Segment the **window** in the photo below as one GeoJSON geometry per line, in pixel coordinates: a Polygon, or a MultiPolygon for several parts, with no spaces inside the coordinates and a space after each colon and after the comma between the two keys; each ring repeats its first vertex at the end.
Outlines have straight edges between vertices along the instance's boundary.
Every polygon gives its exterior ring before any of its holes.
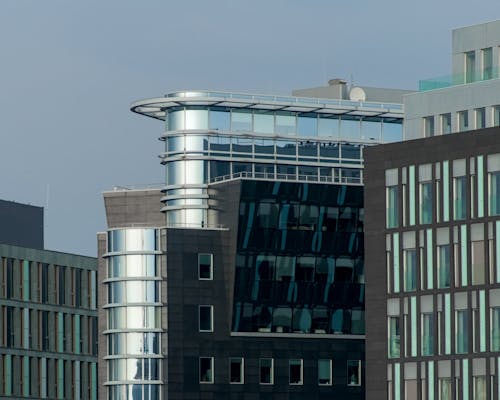
{"type": "Polygon", "coordinates": [[[469,129],[469,126],[468,111],[466,110],[462,111],[460,111],[457,113],[458,117],[458,130],[461,131],[465,131],[469,129]]]}
{"type": "Polygon", "coordinates": [[[213,255],[211,254],[198,254],[198,269],[199,279],[202,280],[212,280],[213,278],[213,255]]]}
{"type": "Polygon", "coordinates": [[[459,220],[466,218],[466,185],[467,183],[466,176],[458,176],[453,179],[453,189],[454,203],[453,201],[454,207],[454,219],[459,220]]]}
{"type": "Polygon", "coordinates": [[[495,106],[493,109],[493,122],[494,126],[500,126],[500,106],[495,106]]]}
{"type": "Polygon", "coordinates": [[[213,332],[213,306],[211,305],[200,305],[199,308],[199,331],[202,332],[213,332]]]}
{"type": "Polygon", "coordinates": [[[230,358],[229,361],[230,380],[230,384],[243,384],[244,382],[244,359],[240,357],[238,358],[230,358]]]}
{"type": "Polygon", "coordinates": [[[303,364],[303,360],[301,359],[292,359],[290,360],[289,361],[289,384],[292,385],[302,385],[303,383],[303,369],[302,371],[303,364]]]}
{"type": "Polygon", "coordinates": [[[487,399],[486,395],[487,391],[487,383],[486,376],[474,376],[473,379],[474,400],[485,400],[487,399]]]}
{"type": "Polygon", "coordinates": [[[274,360],[271,358],[261,358],[259,361],[259,383],[262,384],[272,385],[274,382],[274,360]]]}
{"type": "Polygon", "coordinates": [[[424,135],[425,137],[429,137],[434,136],[435,132],[434,125],[434,116],[429,116],[424,118],[424,135]]]}
{"type": "Polygon", "coordinates": [[[489,176],[489,215],[500,215],[500,171],[493,171],[488,174],[489,176]]]}
{"type": "Polygon", "coordinates": [[[451,113],[441,114],[441,128],[442,134],[447,134],[451,133],[451,113]]]}
{"type": "Polygon", "coordinates": [[[213,368],[214,361],[213,357],[200,357],[199,360],[199,382],[202,383],[206,383],[210,384],[214,383],[214,379],[213,368]]]}
{"type": "Polygon", "coordinates": [[[491,342],[491,351],[500,351],[500,307],[493,307],[491,310],[491,334],[490,338],[491,342]]]}
{"type": "Polygon", "coordinates": [[[420,224],[428,224],[432,222],[432,207],[433,203],[432,190],[432,182],[430,181],[428,182],[424,182],[420,183],[419,188],[420,210],[420,224]]]}
{"type": "Polygon", "coordinates": [[[476,241],[471,241],[471,259],[472,263],[471,267],[472,271],[472,285],[485,284],[485,267],[484,240],[478,240],[476,241]]]}
{"type": "Polygon", "coordinates": [[[330,359],[319,359],[318,362],[318,385],[326,385],[324,386],[332,385],[332,360],[330,359]]]}
{"type": "Polygon", "coordinates": [[[416,251],[415,249],[405,249],[404,252],[404,291],[415,291],[416,289],[417,270],[416,251]]]}
{"type": "Polygon", "coordinates": [[[387,228],[394,228],[398,226],[398,186],[391,186],[386,188],[387,194],[386,202],[387,206],[386,213],[386,222],[387,228]]]}
{"type": "Polygon", "coordinates": [[[490,47],[481,50],[482,56],[482,65],[483,69],[482,74],[482,79],[485,80],[492,79],[493,77],[493,61],[492,48],[490,47]]]}
{"type": "Polygon", "coordinates": [[[359,360],[348,360],[347,363],[347,385],[350,386],[360,386],[361,384],[361,361],[359,360]]]}
{"type": "Polygon", "coordinates": [[[421,350],[422,356],[429,356],[434,354],[433,339],[434,338],[433,331],[433,313],[422,313],[422,330],[421,335],[422,333],[421,344],[421,350]]]}
{"type": "Polygon", "coordinates": [[[456,330],[455,328],[456,336],[456,354],[463,354],[468,352],[468,323],[467,310],[456,310],[456,330]]]}
{"type": "Polygon", "coordinates": [[[400,358],[400,330],[399,317],[395,316],[390,316],[388,321],[389,337],[389,344],[388,346],[389,358],[400,358]]]}
{"type": "Polygon", "coordinates": [[[485,108],[479,108],[475,110],[475,114],[476,128],[477,129],[485,128],[486,124],[486,117],[485,108]]]}
{"type": "Polygon", "coordinates": [[[439,394],[439,400],[452,400],[452,379],[450,378],[438,378],[439,394]]]}
{"type": "Polygon", "coordinates": [[[476,73],[475,72],[475,51],[470,51],[465,53],[465,83],[469,83],[474,82],[476,73]]]}
{"type": "Polygon", "coordinates": [[[438,288],[446,288],[450,287],[450,245],[442,245],[438,247],[438,288]]]}

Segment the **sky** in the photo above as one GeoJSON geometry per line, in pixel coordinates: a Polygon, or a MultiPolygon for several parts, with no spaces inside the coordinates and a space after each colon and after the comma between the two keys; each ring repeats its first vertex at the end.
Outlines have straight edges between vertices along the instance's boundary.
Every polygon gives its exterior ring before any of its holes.
{"type": "Polygon", "coordinates": [[[155,184],[162,182],[163,170],[158,157],[163,147],[158,140],[163,128],[161,122],[131,113],[128,106],[134,101],[183,89],[212,89],[289,95],[293,89],[325,85],[328,79],[339,77],[359,85],[409,89],[416,89],[420,79],[450,74],[451,29],[499,19],[498,0],[483,0],[480,7],[462,0],[421,1],[391,0],[245,0],[0,0],[0,198],[45,207],[45,247],[52,250],[96,256],[96,233],[106,229],[102,192],[120,185],[155,184]]]}

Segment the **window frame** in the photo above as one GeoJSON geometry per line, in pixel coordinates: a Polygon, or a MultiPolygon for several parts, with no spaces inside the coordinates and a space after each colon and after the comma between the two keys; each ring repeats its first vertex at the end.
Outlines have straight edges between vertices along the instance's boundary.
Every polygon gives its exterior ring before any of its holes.
{"type": "MultiPolygon", "coordinates": [[[[303,367],[303,359],[289,359],[288,366],[288,380],[289,386],[301,386],[304,384],[303,367]],[[300,380],[297,382],[292,382],[292,375],[291,370],[293,361],[300,361],[300,380]]],[[[297,364],[293,364],[294,367],[297,364]]]]}
{"type": "Polygon", "coordinates": [[[317,366],[318,375],[317,378],[317,382],[318,386],[333,386],[333,366],[332,359],[318,359],[317,366]],[[320,383],[320,379],[319,374],[320,369],[319,367],[320,361],[327,361],[329,365],[329,379],[328,383],[320,383]]]}
{"type": "Polygon", "coordinates": [[[259,358],[259,384],[262,385],[274,385],[274,359],[272,358],[259,358]],[[270,382],[262,382],[261,376],[262,368],[262,361],[265,360],[269,360],[271,361],[270,374],[270,382]]]}
{"type": "Polygon", "coordinates": [[[198,280],[209,281],[209,280],[213,280],[213,253],[198,253],[198,280]],[[201,268],[201,264],[200,260],[202,256],[210,256],[210,275],[208,278],[204,277],[201,276],[201,271],[200,266],[201,268]]]}
{"type": "Polygon", "coordinates": [[[214,384],[214,357],[199,357],[199,384],[214,384]],[[202,380],[201,373],[201,364],[203,359],[209,359],[210,361],[210,369],[212,373],[211,374],[210,380],[204,381],[202,380]]]}
{"type": "Polygon", "coordinates": [[[202,333],[212,333],[214,330],[214,309],[213,305],[198,305],[198,331],[202,333]],[[207,330],[201,328],[201,311],[202,307],[204,308],[209,307],[210,309],[210,328],[211,329],[207,330]]]}
{"type": "Polygon", "coordinates": [[[229,360],[229,383],[233,385],[242,385],[245,383],[244,362],[244,358],[242,357],[230,357],[229,360]],[[232,381],[232,372],[231,368],[233,359],[234,360],[239,360],[240,362],[240,380],[238,381],[232,381]]]}
{"type": "Polygon", "coordinates": [[[361,360],[347,360],[347,386],[350,387],[356,387],[361,386],[362,377],[361,364],[361,360]],[[357,362],[358,382],[356,383],[350,383],[349,380],[349,369],[350,365],[348,364],[351,362],[357,362]]]}

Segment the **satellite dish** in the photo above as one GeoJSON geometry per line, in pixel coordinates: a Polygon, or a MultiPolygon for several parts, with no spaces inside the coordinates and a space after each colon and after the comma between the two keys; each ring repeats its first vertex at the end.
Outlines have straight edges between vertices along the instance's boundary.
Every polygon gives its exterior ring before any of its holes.
{"type": "Polygon", "coordinates": [[[366,101],[366,94],[364,90],[360,87],[354,87],[350,90],[349,95],[350,100],[355,101],[366,101]]]}

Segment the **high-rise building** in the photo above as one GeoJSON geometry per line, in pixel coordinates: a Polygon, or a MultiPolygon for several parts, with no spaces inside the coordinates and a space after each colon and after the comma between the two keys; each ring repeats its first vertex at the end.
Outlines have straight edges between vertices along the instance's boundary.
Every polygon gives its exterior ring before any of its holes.
{"type": "Polygon", "coordinates": [[[453,30],[453,56],[454,76],[445,80],[421,81],[421,92],[405,96],[405,137],[422,139],[378,146],[367,150],[365,160],[365,250],[367,286],[366,293],[366,376],[367,399],[420,399],[439,400],[500,399],[500,393],[500,317],[500,210],[497,206],[499,193],[497,178],[500,173],[500,124],[496,115],[500,105],[498,68],[500,35],[500,21],[453,30]]]}
{"type": "Polygon", "coordinates": [[[363,152],[370,145],[402,139],[401,91],[349,88],[344,81],[332,80],[327,88],[313,88],[303,96],[315,96],[321,90],[326,98],[274,96],[202,91],[177,92],[132,104],[132,111],[163,121],[165,150],[160,156],[166,170],[166,184],[156,188],[117,188],[104,194],[108,231],[99,235],[100,309],[99,379],[102,398],[176,399],[195,398],[327,398],[360,399],[364,397],[364,355],[363,152]],[[372,97],[375,92],[382,100],[372,97]]]}
{"type": "Polygon", "coordinates": [[[97,275],[97,260],[93,258],[47,250],[43,250],[43,208],[6,201],[0,201],[0,398],[5,399],[12,398],[97,399],[97,295],[96,291],[97,275]]]}

